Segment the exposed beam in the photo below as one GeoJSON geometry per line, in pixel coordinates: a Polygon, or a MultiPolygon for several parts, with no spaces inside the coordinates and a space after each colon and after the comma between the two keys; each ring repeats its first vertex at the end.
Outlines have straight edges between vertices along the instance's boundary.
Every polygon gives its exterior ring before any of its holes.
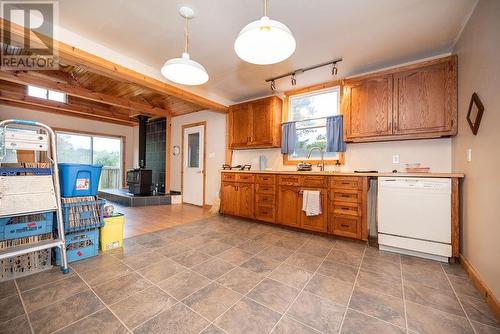
{"type": "MultiPolygon", "coordinates": [[[[82,50],[59,41],[57,41],[60,62],[65,64],[82,67],[87,69],[91,72],[103,75],[113,79],[125,81],[146,87],[159,93],[169,95],[214,111],[227,112],[228,107],[224,105],[210,100],[148,76],[142,74],[94,55],[82,50]]],[[[22,45],[25,37],[23,27],[8,21],[0,17],[1,29],[5,32],[10,32],[11,40],[22,45]]],[[[29,39],[36,42],[38,39],[31,30],[29,39]]]]}
{"type": "Polygon", "coordinates": [[[32,97],[27,95],[23,87],[1,81],[0,84],[0,100],[13,102],[30,107],[41,107],[54,110],[62,111],[83,117],[87,116],[104,120],[117,121],[123,124],[134,125],[137,123],[130,119],[128,114],[126,114],[101,107],[93,102],[83,100],[79,101],[76,99],[70,99],[68,103],[64,103],[48,100],[32,97]]]}
{"type": "Polygon", "coordinates": [[[97,92],[81,87],[76,86],[58,80],[46,78],[30,72],[18,71],[0,71],[0,79],[6,81],[24,85],[33,85],[45,88],[64,92],[69,95],[92,101],[119,107],[131,110],[131,116],[142,114],[165,117],[170,115],[170,111],[162,108],[155,107],[149,104],[132,101],[127,99],[97,92]]]}

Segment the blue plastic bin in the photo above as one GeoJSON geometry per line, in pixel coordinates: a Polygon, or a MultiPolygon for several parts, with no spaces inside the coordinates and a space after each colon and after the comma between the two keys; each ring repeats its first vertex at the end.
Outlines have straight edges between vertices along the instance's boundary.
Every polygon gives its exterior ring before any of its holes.
{"type": "Polygon", "coordinates": [[[102,167],[102,165],[75,164],[71,163],[59,163],[60,182],[61,196],[64,197],[93,196],[97,195],[97,194],[102,167]]]}
{"type": "MultiPolygon", "coordinates": [[[[99,249],[99,231],[100,230],[96,229],[89,230],[80,232],[65,234],[66,241],[65,239],[67,254],[67,258],[69,263],[89,258],[98,255],[99,249]]],[[[59,248],[54,248],[56,264],[61,265],[59,248]]]]}
{"type": "Polygon", "coordinates": [[[102,227],[104,224],[104,206],[106,202],[105,200],[96,199],[93,201],[80,201],[73,203],[62,203],[62,211],[65,233],[90,229],[102,227]]]}
{"type": "Polygon", "coordinates": [[[54,222],[54,212],[46,212],[40,214],[21,216],[19,218],[25,217],[22,222],[14,223],[17,217],[8,217],[0,218],[0,240],[8,240],[22,238],[41,234],[52,233],[54,222]]]}

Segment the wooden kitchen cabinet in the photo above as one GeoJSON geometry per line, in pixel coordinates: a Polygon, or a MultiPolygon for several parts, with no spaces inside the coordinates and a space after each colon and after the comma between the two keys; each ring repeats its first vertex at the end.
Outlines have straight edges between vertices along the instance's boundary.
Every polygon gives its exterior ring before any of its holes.
{"type": "Polygon", "coordinates": [[[234,149],[263,148],[280,147],[282,106],[282,102],[280,98],[274,96],[266,98],[239,104],[230,107],[229,112],[229,148],[234,149]]]}
{"type": "Polygon", "coordinates": [[[242,183],[223,182],[221,186],[221,213],[248,218],[254,218],[254,184],[242,183]]]}
{"type": "Polygon", "coordinates": [[[342,107],[344,113],[346,142],[361,142],[445,137],[455,135],[457,131],[457,56],[450,56],[443,58],[437,59],[371,74],[361,77],[345,80],[342,107]]]}
{"type": "Polygon", "coordinates": [[[328,206],[327,193],[326,189],[306,189],[309,190],[316,190],[320,191],[320,197],[322,213],[316,216],[307,216],[302,209],[302,205],[303,197],[300,193],[299,199],[300,207],[300,227],[304,229],[320,232],[327,232],[327,224],[328,206]]]}
{"type": "Polygon", "coordinates": [[[300,227],[301,223],[301,214],[302,204],[301,200],[302,198],[299,194],[300,188],[293,186],[288,186],[279,186],[277,196],[277,217],[276,222],[283,225],[296,227],[300,227]]]}
{"type": "Polygon", "coordinates": [[[223,182],[221,185],[221,210],[224,214],[233,215],[238,215],[238,207],[237,190],[237,186],[235,183],[223,182]]]}

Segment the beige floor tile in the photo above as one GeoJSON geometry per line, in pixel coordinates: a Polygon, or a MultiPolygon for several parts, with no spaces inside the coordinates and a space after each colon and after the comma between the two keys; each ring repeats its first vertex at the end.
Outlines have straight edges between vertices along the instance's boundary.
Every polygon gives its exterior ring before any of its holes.
{"type": "Polygon", "coordinates": [[[213,283],[198,291],[187,298],[182,302],[195,311],[211,321],[213,321],[237,302],[241,297],[241,295],[216,283],[213,283]]]}
{"type": "Polygon", "coordinates": [[[386,322],[381,321],[372,317],[365,315],[354,310],[349,309],[344,320],[341,331],[342,334],[370,334],[374,333],[393,334],[402,334],[407,332],[401,328],[392,325],[386,322]]]}
{"type": "Polygon", "coordinates": [[[500,334],[500,328],[490,326],[480,323],[473,321],[472,320],[472,325],[474,328],[477,334],[500,334]]]}
{"type": "Polygon", "coordinates": [[[214,258],[210,260],[193,267],[192,269],[202,275],[210,279],[214,280],[228,272],[236,267],[224,261],[217,258],[214,258]]]}
{"type": "Polygon", "coordinates": [[[209,325],[209,322],[189,309],[183,303],[178,303],[169,309],[159,314],[134,330],[134,333],[141,334],[159,333],[178,334],[197,334],[209,325]]]}
{"type": "Polygon", "coordinates": [[[0,322],[0,333],[5,334],[32,334],[28,319],[26,315],[27,314],[23,314],[6,322],[0,322]]]}
{"type": "Polygon", "coordinates": [[[215,241],[210,241],[204,244],[200,247],[199,246],[198,250],[206,254],[213,256],[215,256],[232,247],[231,245],[217,241],[213,240],[215,241]]]}
{"type": "Polygon", "coordinates": [[[267,257],[279,262],[285,261],[294,251],[291,250],[286,248],[274,246],[272,246],[268,248],[257,254],[260,256],[267,257]]]}
{"type": "Polygon", "coordinates": [[[247,298],[244,298],[235,305],[218,319],[215,324],[227,333],[238,334],[255,334],[268,333],[280,319],[281,315],[247,298]]]}
{"type": "MultiPolygon", "coordinates": [[[[69,278],[75,276],[74,271],[67,274],[63,274],[59,267],[54,267],[54,268],[47,270],[31,275],[16,279],[19,288],[21,292],[38,287],[45,284],[54,283],[57,281],[69,278]]],[[[14,283],[14,279],[0,284],[0,300],[3,292],[1,286],[7,284],[7,286],[14,288],[14,290],[10,289],[6,291],[15,291],[14,283]]]]}
{"type": "Polygon", "coordinates": [[[225,287],[242,294],[246,294],[262,280],[265,276],[264,274],[255,272],[241,267],[237,267],[232,270],[217,279],[217,282],[225,287]]]}
{"type": "Polygon", "coordinates": [[[362,262],[361,267],[363,270],[381,274],[387,276],[387,277],[396,279],[401,278],[401,266],[399,263],[395,263],[390,261],[386,261],[381,258],[373,257],[365,257],[362,262]]]}
{"type": "Polygon", "coordinates": [[[314,242],[310,240],[300,247],[297,251],[319,257],[324,257],[328,255],[333,246],[333,244],[327,245],[329,246],[318,243],[314,243],[314,242]]]}
{"type": "Polygon", "coordinates": [[[280,313],[284,313],[296,297],[300,290],[293,288],[283,284],[271,279],[265,279],[247,294],[247,297],[252,299],[280,313]]]}
{"type": "Polygon", "coordinates": [[[354,290],[349,306],[351,308],[385,321],[397,326],[405,328],[406,326],[404,304],[402,299],[381,294],[369,289],[362,288],[357,286],[354,290]]]}
{"type": "Polygon", "coordinates": [[[430,333],[451,334],[473,333],[473,330],[468,321],[465,317],[461,317],[440,311],[407,301],[406,306],[409,330],[424,334],[430,333]]]}
{"type": "Polygon", "coordinates": [[[346,309],[346,307],[315,295],[305,291],[303,291],[288,311],[287,314],[305,324],[325,333],[337,333],[340,327],[342,319],[346,309]]]}
{"type": "Polygon", "coordinates": [[[315,274],[307,285],[304,290],[315,294],[319,296],[330,300],[336,303],[343,305],[347,305],[353,289],[353,283],[349,283],[333,278],[319,274],[315,274]]]}
{"type": "Polygon", "coordinates": [[[358,272],[358,268],[353,266],[347,265],[326,259],[325,260],[318,269],[318,273],[344,281],[351,283],[355,281],[358,272]]]}
{"type": "Polygon", "coordinates": [[[150,251],[143,251],[145,252],[134,253],[136,254],[127,255],[123,256],[121,260],[128,266],[135,270],[157,263],[166,259],[166,258],[156,252],[150,251]]]}
{"type": "Polygon", "coordinates": [[[254,254],[254,255],[258,253],[271,246],[269,243],[264,242],[256,240],[250,240],[236,247],[248,253],[254,254]]]}
{"type": "Polygon", "coordinates": [[[266,257],[261,257],[257,255],[242,264],[241,267],[253,271],[257,273],[265,274],[266,275],[273,271],[279,264],[279,262],[270,259],[266,257]]]}
{"type": "Polygon", "coordinates": [[[62,330],[57,332],[59,334],[88,333],[124,334],[129,332],[127,330],[115,316],[108,310],[104,309],[67,327],[62,330]]]}
{"type": "Polygon", "coordinates": [[[179,254],[187,252],[191,250],[187,245],[186,246],[184,240],[182,243],[176,242],[171,242],[167,243],[164,247],[157,249],[156,250],[157,253],[161,255],[169,258],[179,254]]]}
{"type": "Polygon", "coordinates": [[[136,273],[131,273],[126,275],[104,283],[93,288],[94,291],[105,304],[111,304],[117,301],[117,300],[125,298],[129,296],[145,289],[151,286],[151,284],[139,275],[136,273]]]}
{"type": "Polygon", "coordinates": [[[294,266],[307,271],[314,272],[319,267],[323,260],[323,258],[315,256],[309,254],[296,252],[289,257],[285,262],[290,265],[294,266]]]}
{"type": "Polygon", "coordinates": [[[337,240],[334,246],[335,249],[339,249],[348,252],[353,253],[358,255],[362,255],[364,253],[366,246],[364,243],[360,242],[345,240],[337,240]]]}
{"type": "Polygon", "coordinates": [[[319,334],[321,333],[299,322],[294,319],[287,316],[284,316],[276,326],[272,332],[272,334],[319,334]]]}
{"type": "Polygon", "coordinates": [[[238,248],[234,247],[225,251],[220,254],[217,255],[217,257],[227,262],[236,266],[240,265],[252,257],[253,257],[253,254],[245,252],[242,250],[238,248]]]}
{"type": "Polygon", "coordinates": [[[478,299],[464,295],[459,297],[462,304],[468,316],[471,320],[495,327],[500,328],[500,322],[492,311],[483,299],[478,299]]]}
{"type": "Polygon", "coordinates": [[[398,254],[380,250],[376,247],[367,247],[364,256],[367,257],[374,257],[382,259],[386,261],[397,263],[400,263],[402,257],[398,254]]]}
{"type": "Polygon", "coordinates": [[[407,266],[403,266],[403,277],[405,281],[410,281],[414,282],[430,287],[445,290],[452,290],[448,280],[447,276],[444,271],[422,270],[423,269],[407,266]]]}
{"type": "Polygon", "coordinates": [[[173,297],[162,291],[158,288],[153,286],[153,287],[147,289],[132,295],[110,306],[111,310],[130,328],[134,328],[149,319],[173,306],[177,302],[173,297]]]}
{"type": "Polygon", "coordinates": [[[360,254],[342,250],[340,249],[333,249],[331,253],[327,256],[327,260],[328,260],[352,266],[357,267],[361,264],[362,257],[362,253],[360,254]]]}
{"type": "Polygon", "coordinates": [[[466,279],[468,278],[468,275],[464,270],[461,264],[453,264],[441,263],[442,268],[443,268],[448,275],[451,275],[460,277],[466,279]]]}
{"type": "Polygon", "coordinates": [[[402,256],[401,257],[401,262],[404,270],[405,267],[411,267],[417,269],[428,271],[437,271],[442,272],[443,270],[441,266],[440,262],[435,261],[416,257],[404,255],[402,256]]]}
{"type": "Polygon", "coordinates": [[[21,300],[18,294],[15,294],[0,300],[0,323],[16,318],[25,313],[22,305],[21,300]]]}
{"type": "Polygon", "coordinates": [[[464,313],[457,298],[454,293],[450,290],[435,289],[433,288],[409,281],[405,281],[404,286],[406,300],[426,306],[435,308],[440,310],[446,312],[460,316],[464,316],[464,313]]]}
{"type": "Polygon", "coordinates": [[[196,250],[190,250],[192,251],[185,252],[172,257],[170,258],[174,261],[186,267],[191,268],[197,265],[207,261],[212,257],[208,255],[200,252],[196,250]]]}
{"type": "Polygon", "coordinates": [[[400,298],[403,298],[402,282],[400,278],[394,278],[388,277],[383,274],[370,272],[371,271],[365,271],[362,269],[359,273],[356,283],[356,285],[366,288],[368,288],[381,293],[400,298]]]}
{"type": "Polygon", "coordinates": [[[95,286],[124,275],[133,271],[131,268],[120,262],[117,263],[113,262],[108,265],[104,267],[98,268],[80,273],[80,275],[83,279],[87,283],[91,286],[95,286]]]}
{"type": "Polygon", "coordinates": [[[179,300],[183,299],[194,292],[202,288],[211,283],[211,281],[207,278],[202,276],[194,271],[187,270],[177,274],[172,277],[158,283],[158,286],[168,293],[174,297],[179,300]]]}
{"type": "Polygon", "coordinates": [[[225,334],[225,332],[221,330],[221,329],[216,326],[212,324],[201,332],[200,334],[225,334]]]}
{"type": "Polygon", "coordinates": [[[483,297],[475,287],[471,280],[449,275],[449,280],[450,280],[453,287],[459,297],[466,296],[473,297],[478,299],[482,299],[483,297]]]}
{"type": "Polygon", "coordinates": [[[157,283],[185,270],[186,268],[179,264],[168,259],[163,261],[162,261],[146,267],[140,269],[138,272],[149,280],[153,282],[153,283],[157,283]]]}
{"type": "Polygon", "coordinates": [[[273,270],[273,272],[268,277],[298,289],[302,289],[312,276],[312,273],[283,263],[273,270]]]}

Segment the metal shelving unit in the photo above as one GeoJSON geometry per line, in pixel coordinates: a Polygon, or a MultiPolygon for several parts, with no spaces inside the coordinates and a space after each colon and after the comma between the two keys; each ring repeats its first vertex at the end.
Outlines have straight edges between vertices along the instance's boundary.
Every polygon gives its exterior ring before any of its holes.
{"type": "Polygon", "coordinates": [[[69,272],[67,261],[64,230],[59,183],[59,175],[56,148],[56,139],[55,134],[49,126],[38,122],[22,120],[5,120],[0,122],[0,168],[8,149],[27,150],[38,152],[46,152],[46,156],[51,165],[52,175],[16,176],[0,176],[0,218],[18,215],[34,214],[41,212],[54,212],[56,216],[58,235],[56,239],[40,241],[35,243],[20,245],[0,250],[0,260],[22,255],[33,252],[57,247],[61,258],[61,269],[64,274],[69,272]],[[36,130],[36,133],[20,132],[8,128],[9,125],[16,125],[36,130]],[[39,133],[41,129],[45,133],[39,133]]]}

